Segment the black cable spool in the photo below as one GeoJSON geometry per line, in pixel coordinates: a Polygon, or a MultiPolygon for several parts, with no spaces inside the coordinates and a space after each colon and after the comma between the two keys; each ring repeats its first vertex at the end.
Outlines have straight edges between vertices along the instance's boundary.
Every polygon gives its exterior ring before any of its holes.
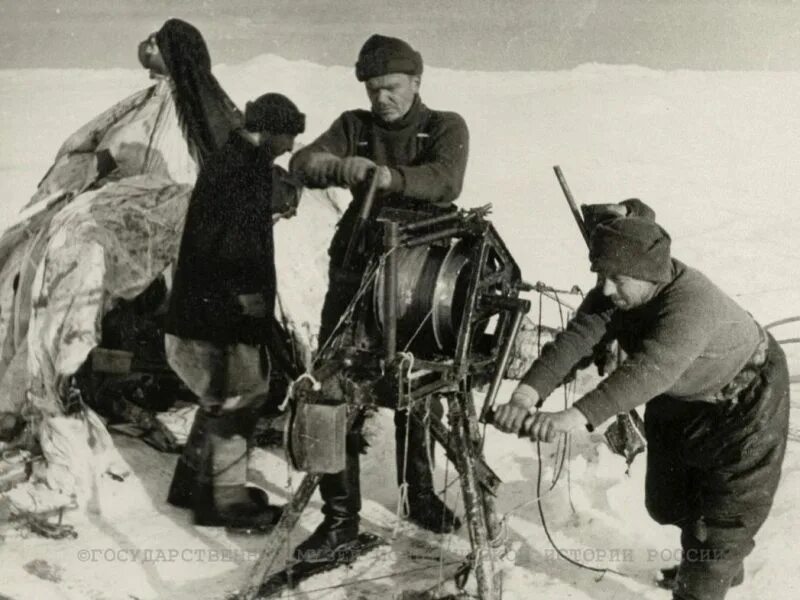
{"type": "MultiPolygon", "coordinates": [[[[454,352],[467,298],[469,284],[474,268],[470,260],[473,253],[470,242],[464,239],[445,244],[437,244],[395,249],[398,256],[397,335],[398,349],[411,351],[414,355],[423,358],[433,358],[439,355],[450,355],[454,352]]],[[[384,275],[382,267],[378,272],[372,294],[376,324],[379,330],[383,330],[383,315],[382,304],[384,275]]]]}

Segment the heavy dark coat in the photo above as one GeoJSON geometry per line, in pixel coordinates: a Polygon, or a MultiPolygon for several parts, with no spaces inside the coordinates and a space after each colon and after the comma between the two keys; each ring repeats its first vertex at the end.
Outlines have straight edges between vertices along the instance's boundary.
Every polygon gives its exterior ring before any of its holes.
{"type": "Polygon", "coordinates": [[[182,338],[209,341],[220,345],[243,343],[255,345],[268,343],[273,322],[276,282],[271,204],[272,184],[272,163],[262,152],[235,132],[222,149],[210,157],[200,174],[192,196],[186,218],[167,319],[166,331],[182,338]],[[260,293],[264,295],[267,316],[262,319],[244,316],[237,299],[238,295],[260,293]]]}

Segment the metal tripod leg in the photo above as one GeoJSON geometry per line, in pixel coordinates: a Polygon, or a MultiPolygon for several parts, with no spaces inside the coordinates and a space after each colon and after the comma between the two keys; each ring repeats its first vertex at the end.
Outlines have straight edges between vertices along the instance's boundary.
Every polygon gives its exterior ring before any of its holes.
{"type": "MultiPolygon", "coordinates": [[[[488,493],[486,487],[481,487],[479,490],[483,502],[489,542],[494,548],[500,543],[500,523],[497,517],[495,509],[495,498],[493,494],[488,493]]],[[[470,437],[476,456],[476,460],[485,463],[485,461],[482,453],[483,443],[479,428],[479,423],[475,407],[474,398],[470,386],[469,390],[466,394],[466,411],[470,437]]]]}
{"type": "Polygon", "coordinates": [[[306,474],[300,485],[286,505],[279,521],[267,538],[265,547],[248,575],[246,585],[238,596],[242,600],[255,600],[263,583],[285,546],[286,542],[319,483],[321,475],[317,474],[306,474]]]}
{"type": "Polygon", "coordinates": [[[487,524],[493,517],[487,518],[487,508],[493,510],[493,504],[487,505],[484,496],[488,496],[480,487],[476,477],[477,450],[471,432],[471,421],[475,423],[473,406],[471,419],[468,404],[472,403],[470,393],[459,392],[448,395],[448,405],[451,423],[451,434],[454,438],[456,447],[460,449],[457,458],[456,466],[460,476],[467,523],[472,549],[472,557],[480,600],[501,600],[502,588],[500,573],[496,566],[487,524]]]}
{"type": "MultiPolygon", "coordinates": [[[[460,451],[451,437],[449,428],[437,418],[433,417],[426,423],[430,430],[431,437],[442,447],[451,463],[456,464],[460,451]]],[[[485,462],[480,454],[476,452],[475,473],[479,485],[488,495],[495,494],[501,482],[498,477],[485,462]]],[[[418,412],[412,410],[409,414],[421,424],[426,424],[418,412]]]]}
{"type": "MultiPolygon", "coordinates": [[[[475,401],[471,390],[465,393],[466,400],[465,405],[465,409],[470,438],[475,455],[475,459],[480,463],[485,464],[483,456],[483,441],[481,437],[478,420],[478,416],[475,410],[475,401]]],[[[486,532],[489,537],[489,544],[494,548],[500,541],[500,523],[497,518],[497,514],[494,507],[494,495],[489,493],[486,487],[482,486],[478,488],[483,504],[483,510],[486,521],[486,532]]]]}

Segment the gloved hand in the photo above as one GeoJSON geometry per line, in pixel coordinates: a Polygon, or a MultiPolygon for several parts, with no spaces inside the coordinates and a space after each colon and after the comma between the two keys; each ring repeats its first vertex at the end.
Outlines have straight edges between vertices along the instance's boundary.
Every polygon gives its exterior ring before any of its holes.
{"type": "Polygon", "coordinates": [[[367,158],[355,156],[357,157],[349,157],[342,159],[337,169],[337,179],[340,184],[350,187],[362,183],[372,176],[372,172],[377,166],[374,162],[367,158]]]}
{"type": "Polygon", "coordinates": [[[273,175],[272,196],[272,209],[273,223],[282,218],[290,218],[296,214],[302,191],[302,184],[291,176],[283,168],[278,165],[273,165],[272,170],[273,175]]]}
{"type": "MultiPolygon", "coordinates": [[[[318,187],[324,187],[339,183],[337,176],[338,169],[342,159],[332,154],[322,152],[310,155],[305,163],[300,169],[299,175],[303,181],[310,185],[318,187]]],[[[297,173],[293,168],[292,174],[297,173]]]]}

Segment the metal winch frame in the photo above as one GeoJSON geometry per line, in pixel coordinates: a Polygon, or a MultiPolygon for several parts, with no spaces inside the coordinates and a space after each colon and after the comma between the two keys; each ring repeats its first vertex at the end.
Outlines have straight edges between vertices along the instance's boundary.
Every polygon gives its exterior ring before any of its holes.
{"type": "MultiPolygon", "coordinates": [[[[382,210],[374,224],[382,229],[383,253],[372,258],[372,266],[363,274],[362,288],[374,284],[372,297],[356,297],[333,345],[327,346],[318,356],[313,374],[294,383],[293,396],[309,404],[347,404],[346,426],[348,431],[361,411],[379,406],[409,410],[409,418],[423,420],[422,399],[438,394],[447,400],[448,424],[429,416],[424,422],[460,475],[465,512],[479,597],[483,600],[500,600],[502,593],[496,546],[500,538],[499,523],[495,515],[494,500],[500,481],[484,460],[479,424],[486,419],[501,384],[514,340],[531,303],[517,296],[524,287],[519,267],[487,217],[488,206],[409,221],[404,211],[382,210]],[[442,294],[464,294],[460,314],[449,315],[454,336],[451,344],[438,343],[415,352],[412,361],[397,340],[408,336],[398,327],[401,322],[399,288],[402,252],[433,244],[446,248],[458,246],[470,267],[459,276],[459,289],[451,282],[433,286],[442,294]],[[474,387],[489,384],[479,419],[473,396],[474,387]],[[369,283],[366,278],[380,275],[380,284],[369,283]]],[[[288,503],[281,518],[253,569],[242,598],[257,598],[259,587],[279,556],[285,552],[285,542],[319,482],[321,473],[308,472],[288,503]]],[[[432,319],[438,299],[434,297],[432,311],[423,319],[432,319]]]]}

